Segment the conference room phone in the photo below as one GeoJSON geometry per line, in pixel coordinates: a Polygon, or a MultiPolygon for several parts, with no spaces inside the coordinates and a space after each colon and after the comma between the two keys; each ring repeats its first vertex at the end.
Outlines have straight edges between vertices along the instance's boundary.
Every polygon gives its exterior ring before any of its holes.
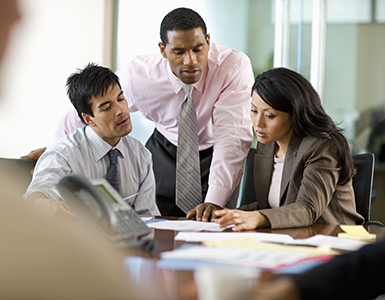
{"type": "Polygon", "coordinates": [[[130,205],[126,203],[117,191],[104,179],[88,179],[79,175],[71,174],[63,177],[55,184],[63,199],[68,205],[77,217],[87,225],[100,227],[112,242],[116,245],[131,247],[143,246],[147,249],[150,244],[148,239],[142,238],[151,232],[151,229],[147,226],[130,205]]]}

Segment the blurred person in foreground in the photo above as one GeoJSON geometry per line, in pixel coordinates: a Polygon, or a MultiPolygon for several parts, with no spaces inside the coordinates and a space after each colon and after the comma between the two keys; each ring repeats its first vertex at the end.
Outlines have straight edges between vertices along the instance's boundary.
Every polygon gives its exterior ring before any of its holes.
{"type": "MultiPolygon", "coordinates": [[[[122,268],[123,253],[106,247],[105,241],[95,233],[90,231],[86,237],[82,232],[78,233],[63,220],[58,219],[53,222],[53,219],[20,200],[16,191],[19,191],[17,176],[9,171],[0,169],[0,228],[1,244],[0,267],[0,299],[37,299],[41,300],[62,299],[139,299],[136,293],[130,288],[129,281],[122,268]]],[[[13,26],[21,19],[17,0],[0,0],[0,68],[2,63],[13,26]]]]}

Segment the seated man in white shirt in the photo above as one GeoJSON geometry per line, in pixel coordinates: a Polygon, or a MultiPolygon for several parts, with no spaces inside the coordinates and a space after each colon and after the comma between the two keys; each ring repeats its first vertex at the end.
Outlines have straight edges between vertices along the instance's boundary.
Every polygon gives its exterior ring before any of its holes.
{"type": "Polygon", "coordinates": [[[132,129],[127,101],[123,95],[118,77],[109,69],[91,63],[82,70],[71,75],[67,80],[67,93],[79,116],[86,125],[69,134],[53,145],[47,148],[36,164],[32,180],[26,192],[25,197],[27,201],[32,201],[41,207],[66,218],[76,219],[64,201],[56,201],[61,199],[55,189],[55,183],[63,176],[70,173],[79,174],[91,179],[104,178],[110,165],[109,151],[117,148],[117,183],[115,187],[123,198],[131,197],[126,201],[141,215],[159,215],[160,213],[155,202],[155,182],[152,165],[151,153],[138,141],[128,135],[132,129]]]}

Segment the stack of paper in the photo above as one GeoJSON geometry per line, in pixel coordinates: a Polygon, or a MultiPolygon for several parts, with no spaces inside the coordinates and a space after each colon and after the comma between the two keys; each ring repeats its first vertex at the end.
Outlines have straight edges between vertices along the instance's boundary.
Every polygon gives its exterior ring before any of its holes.
{"type": "Polygon", "coordinates": [[[338,235],[340,237],[321,235],[316,235],[306,239],[293,239],[290,235],[283,234],[248,232],[225,232],[215,223],[184,220],[180,221],[155,220],[154,222],[148,221],[147,225],[152,228],[182,231],[175,236],[175,240],[180,240],[188,242],[203,243],[199,245],[185,245],[175,250],[162,253],[158,265],[161,268],[184,269],[195,269],[203,264],[240,266],[268,270],[278,271],[305,262],[308,267],[328,260],[342,252],[355,251],[367,244],[368,239],[362,236],[374,238],[361,226],[340,226],[347,233],[338,235]],[[359,237],[355,239],[341,239],[351,235],[359,237]]]}
{"type": "Polygon", "coordinates": [[[162,253],[158,266],[164,268],[190,269],[199,266],[203,263],[232,265],[262,269],[274,270],[307,260],[327,260],[339,253],[329,248],[329,246],[311,247],[282,245],[282,244],[258,241],[253,235],[247,235],[237,236],[235,233],[234,238],[208,242],[204,242],[203,245],[186,245],[172,251],[162,253]]]}

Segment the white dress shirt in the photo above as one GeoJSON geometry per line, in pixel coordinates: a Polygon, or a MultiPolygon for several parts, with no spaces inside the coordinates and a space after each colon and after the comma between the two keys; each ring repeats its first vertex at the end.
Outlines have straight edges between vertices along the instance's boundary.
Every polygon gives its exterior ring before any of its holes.
{"type": "MultiPolygon", "coordinates": [[[[31,183],[26,191],[25,198],[35,192],[40,192],[46,195],[50,199],[61,200],[56,191],[55,184],[62,176],[72,173],[82,175],[91,179],[105,178],[106,173],[110,160],[107,153],[112,147],[102,139],[88,126],[84,126],[69,134],[53,145],[49,147],[39,159],[36,165],[31,183]]],[[[123,136],[114,148],[119,149],[118,168],[119,192],[123,198],[139,193],[134,197],[130,198],[128,202],[135,210],[139,215],[161,215],[155,203],[155,181],[152,166],[152,162],[151,153],[137,140],[129,136],[123,136]]]]}
{"type": "Polygon", "coordinates": [[[268,200],[270,207],[275,208],[280,206],[280,193],[281,189],[282,175],[284,164],[285,157],[277,158],[279,157],[274,156],[274,166],[271,183],[268,196],[268,200]]]}

